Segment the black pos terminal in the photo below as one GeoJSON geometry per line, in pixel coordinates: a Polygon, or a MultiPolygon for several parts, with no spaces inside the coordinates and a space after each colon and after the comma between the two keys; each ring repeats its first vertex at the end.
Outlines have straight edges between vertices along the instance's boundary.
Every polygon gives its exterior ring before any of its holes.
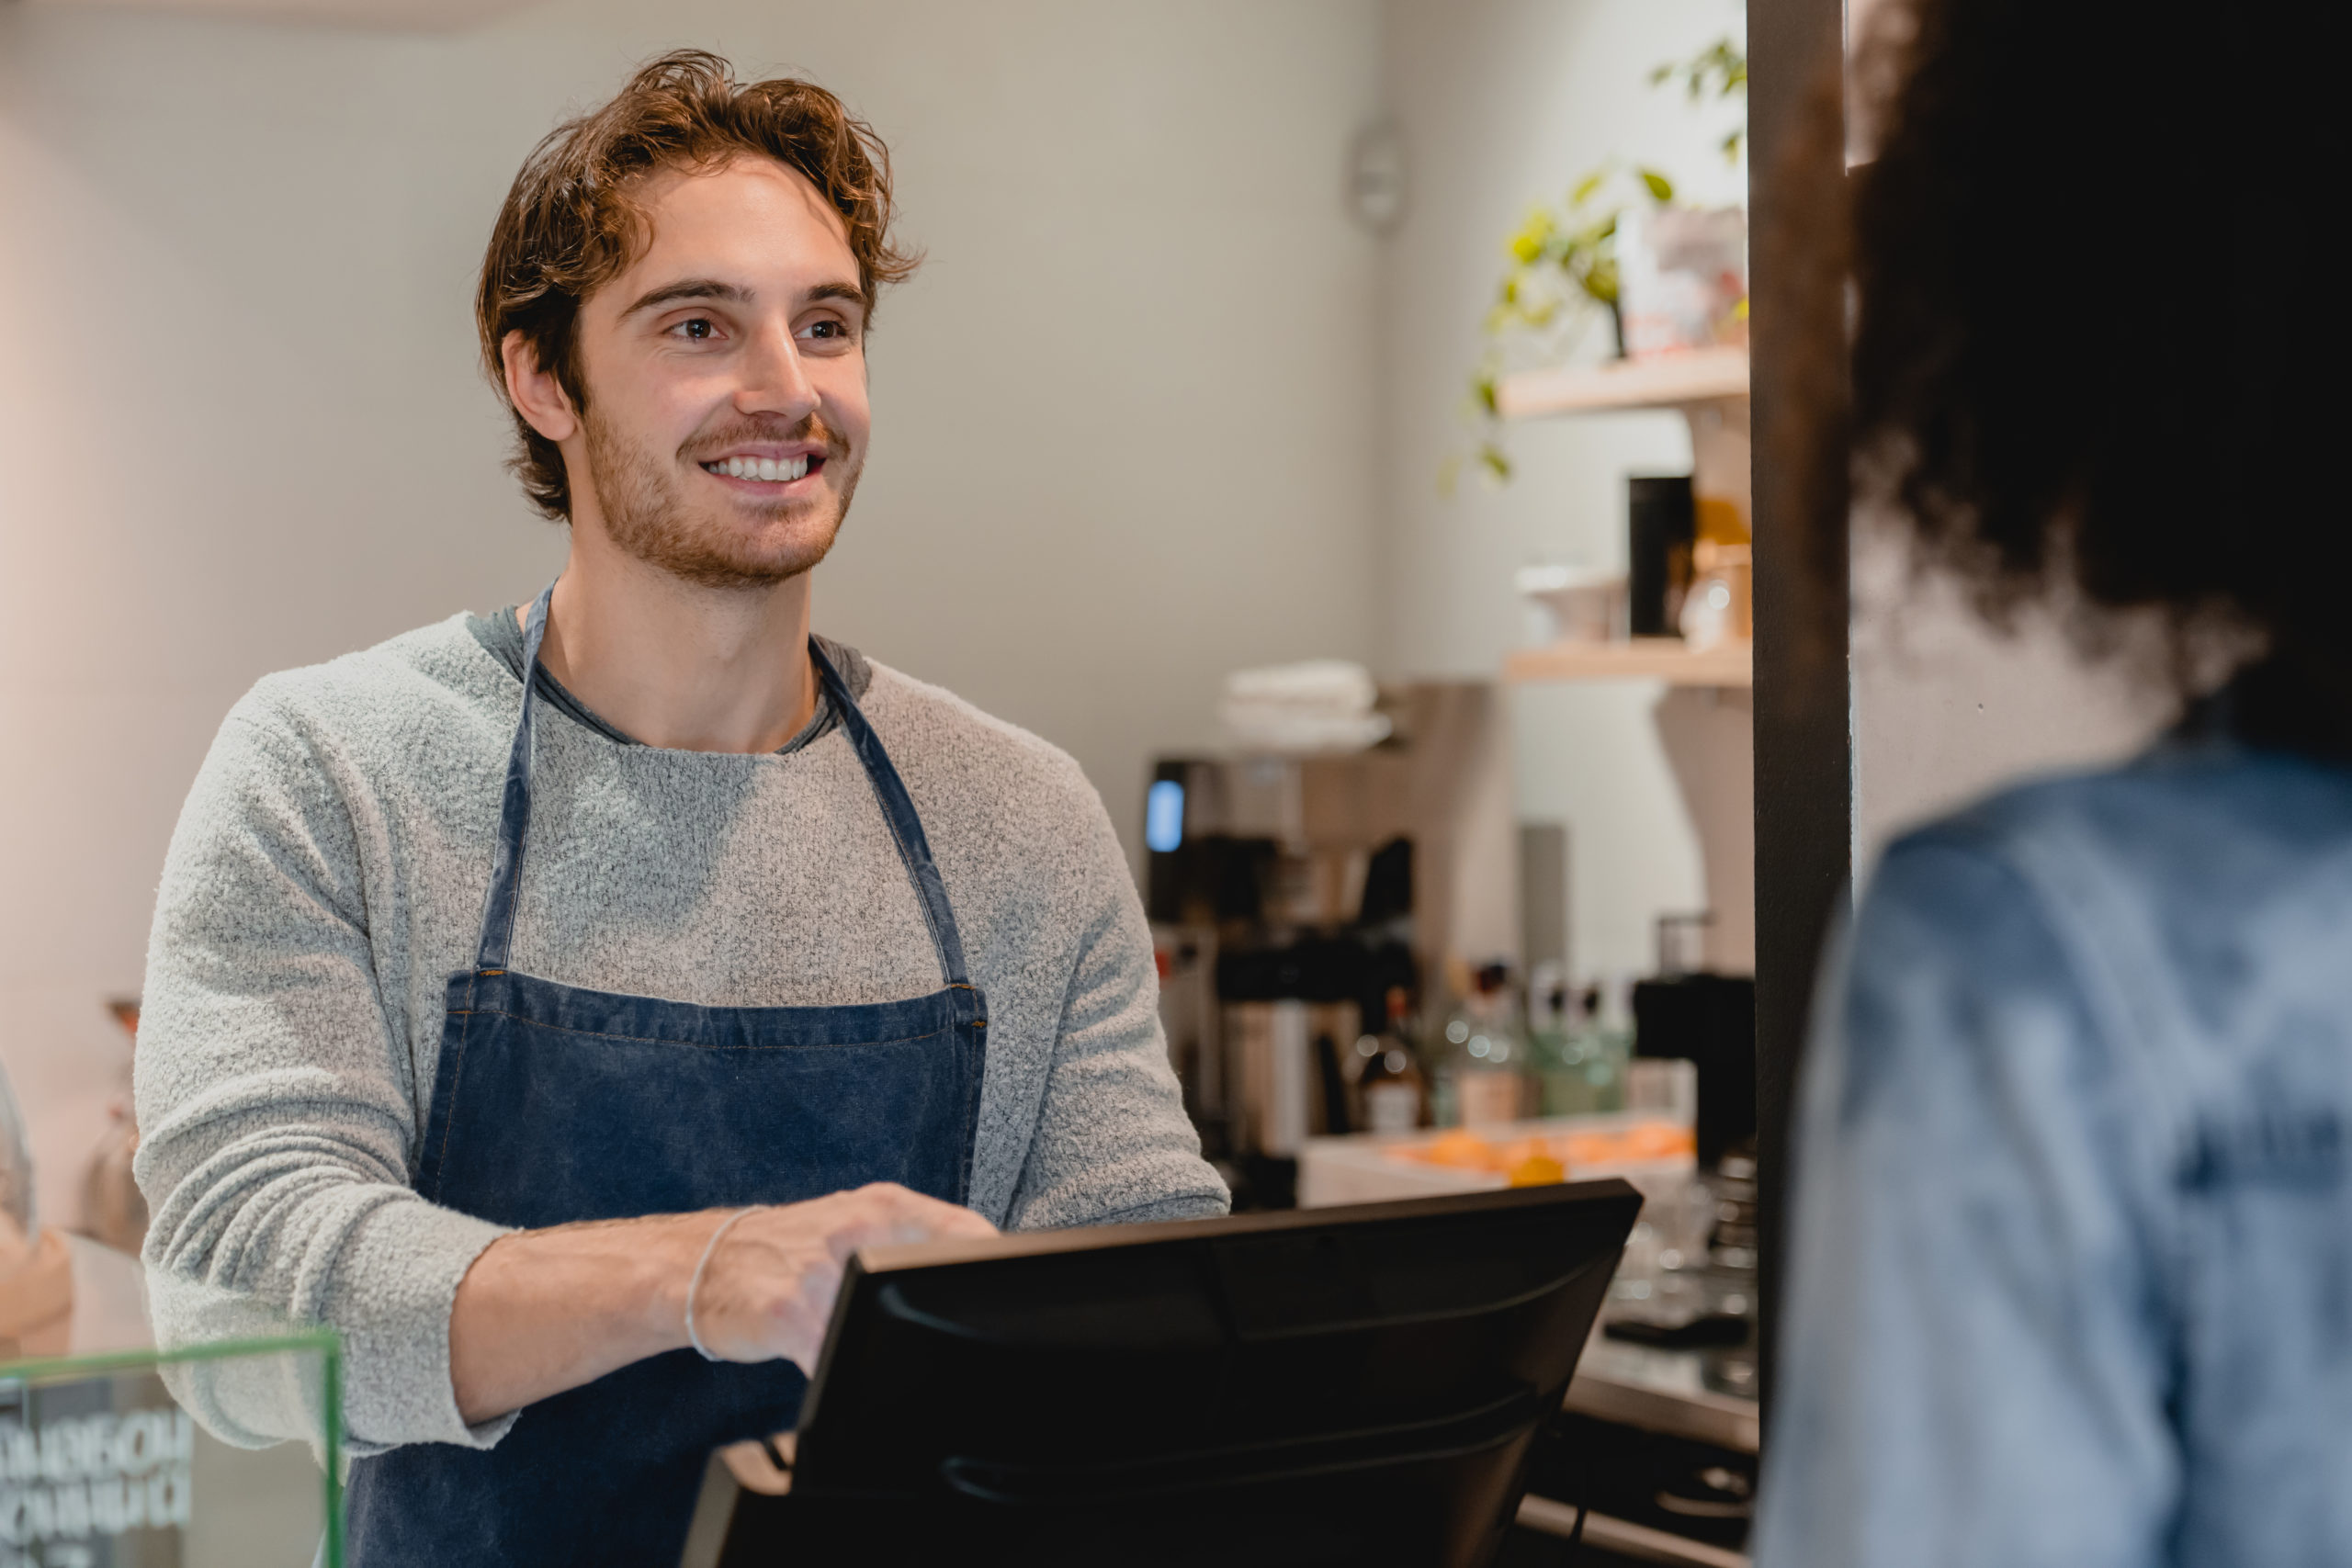
{"type": "Polygon", "coordinates": [[[1051,1565],[1474,1568],[1491,1560],[1516,1513],[1534,1439],[1563,1397],[1642,1201],[1632,1186],[1611,1180],[1369,1205],[871,1249],[853,1260],[794,1438],[767,1451],[791,1466],[775,1485],[747,1488],[723,1456],[714,1455],[687,1542],[684,1568],[779,1568],[800,1563],[974,1562],[1051,1565]]]}

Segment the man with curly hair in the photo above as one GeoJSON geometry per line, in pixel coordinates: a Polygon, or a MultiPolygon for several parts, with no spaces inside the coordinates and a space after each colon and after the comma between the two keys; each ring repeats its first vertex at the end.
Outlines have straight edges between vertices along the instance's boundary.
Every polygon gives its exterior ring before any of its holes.
{"type": "MultiPolygon", "coordinates": [[[[879,290],[913,265],[891,243],[888,153],[830,93],[798,79],[737,84],[723,60],[683,51],[644,68],[610,104],[553,132],[526,164],[497,219],[479,291],[482,354],[514,418],[526,491],[570,530],[570,560],[548,592],[491,616],[459,615],[322,666],[266,678],[231,713],[191,791],[160,886],[138,1061],[139,1179],[155,1214],[146,1253],[159,1335],[166,1344],[295,1324],[331,1325],[345,1343],[354,1563],[675,1562],[708,1453],[791,1426],[848,1256],[866,1243],[1222,1213],[1227,1199],[1182,1112],[1157,1021],[1153,956],[1142,910],[1100,799],[1063,752],[810,630],[810,581],[846,516],[869,446],[866,348],[879,290]]],[[[308,1430],[298,1393],[212,1376],[181,1391],[213,1430],[266,1443],[308,1430]]]]}

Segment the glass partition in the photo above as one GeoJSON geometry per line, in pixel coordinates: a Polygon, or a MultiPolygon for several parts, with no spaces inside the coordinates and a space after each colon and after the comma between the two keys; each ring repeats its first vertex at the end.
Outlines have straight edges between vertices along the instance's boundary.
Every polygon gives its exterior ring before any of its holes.
{"type": "Polygon", "coordinates": [[[339,1359],[335,1337],[322,1333],[156,1352],[0,1363],[0,1568],[340,1568],[341,1552],[339,1359]],[[300,1393],[299,1408],[311,1413],[316,1430],[268,1448],[232,1447],[195,1422],[172,1392],[221,1380],[260,1379],[300,1393]]]}

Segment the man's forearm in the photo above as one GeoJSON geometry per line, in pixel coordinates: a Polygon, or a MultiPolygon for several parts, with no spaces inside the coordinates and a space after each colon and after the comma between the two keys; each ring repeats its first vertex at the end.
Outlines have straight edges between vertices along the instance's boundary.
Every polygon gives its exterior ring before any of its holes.
{"type": "Polygon", "coordinates": [[[686,1346],[685,1301],[707,1250],[709,1263],[695,1298],[695,1325],[708,1354],[743,1363],[788,1359],[814,1371],[846,1262],[861,1246],[994,1235],[995,1227],[971,1211],[882,1182],[793,1204],[584,1224],[503,1235],[481,1252],[457,1290],[449,1327],[451,1377],[458,1412],[470,1426],[589,1382],[640,1359],[686,1346]]]}
{"type": "Polygon", "coordinates": [[[642,1358],[683,1347],[684,1294],[699,1255],[722,1214],[701,1213],[591,1223],[504,1235],[483,1250],[459,1283],[448,1331],[451,1377],[459,1413],[470,1426],[587,1382],[642,1358]]]}

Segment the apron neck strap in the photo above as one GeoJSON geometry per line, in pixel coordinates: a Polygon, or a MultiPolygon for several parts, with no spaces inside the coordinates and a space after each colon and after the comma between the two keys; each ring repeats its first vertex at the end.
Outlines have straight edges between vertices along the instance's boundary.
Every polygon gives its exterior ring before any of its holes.
{"type": "Polygon", "coordinates": [[[530,813],[537,657],[544,638],[553,587],[552,581],[534,601],[525,620],[522,661],[523,700],[504,778],[499,827],[476,964],[477,971],[501,970],[508,967],[523,857],[530,813]]]}
{"type": "MultiPolygon", "coordinates": [[[[902,779],[830,659],[812,636],[808,648],[811,663],[865,773],[919,900],[944,976],[950,987],[969,987],[958,929],[918,815],[902,779]]],[[[538,653],[545,637],[553,583],[534,600],[524,624],[523,700],[508,761],[492,875],[478,950],[476,970],[502,970],[508,967],[530,810],[538,653]]]]}
{"type": "Polygon", "coordinates": [[[877,736],[847,689],[845,682],[813,636],[808,648],[810,660],[832,702],[845,733],[864,766],[922,907],[945,983],[951,987],[970,986],[958,930],[923,828],[908,790],[877,736]]]}

